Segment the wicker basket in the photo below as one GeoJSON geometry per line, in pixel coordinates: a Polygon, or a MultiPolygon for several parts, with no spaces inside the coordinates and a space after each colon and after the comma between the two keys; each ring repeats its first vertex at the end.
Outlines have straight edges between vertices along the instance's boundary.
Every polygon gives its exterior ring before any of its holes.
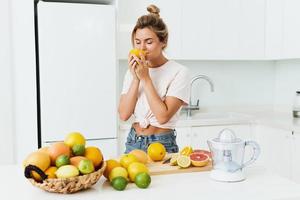
{"type": "Polygon", "coordinates": [[[106,162],[102,162],[101,168],[92,173],[86,175],[82,175],[70,178],[62,178],[50,179],[46,179],[42,182],[37,182],[32,178],[28,178],[28,179],[33,185],[45,190],[49,192],[60,193],[68,194],[70,193],[74,193],[78,191],[86,189],[90,187],[96,183],[99,180],[103,173],[106,167],[106,162]]]}

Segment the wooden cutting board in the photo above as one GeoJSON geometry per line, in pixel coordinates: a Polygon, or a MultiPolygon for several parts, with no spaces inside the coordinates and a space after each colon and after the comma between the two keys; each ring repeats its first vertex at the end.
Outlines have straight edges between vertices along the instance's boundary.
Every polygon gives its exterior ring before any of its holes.
{"type": "Polygon", "coordinates": [[[170,163],[163,164],[163,162],[172,156],[172,154],[168,154],[164,159],[163,161],[157,162],[151,162],[147,164],[148,170],[149,168],[150,175],[160,175],[167,174],[184,173],[197,172],[206,171],[210,171],[212,168],[212,162],[210,161],[206,166],[202,167],[195,167],[191,166],[187,168],[181,168],[178,166],[171,166],[170,163]]]}

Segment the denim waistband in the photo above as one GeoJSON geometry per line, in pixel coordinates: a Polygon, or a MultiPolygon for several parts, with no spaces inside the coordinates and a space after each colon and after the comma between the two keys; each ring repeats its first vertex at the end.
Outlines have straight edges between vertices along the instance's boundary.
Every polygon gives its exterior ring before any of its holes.
{"type": "Polygon", "coordinates": [[[136,140],[136,138],[147,139],[153,140],[157,139],[158,140],[162,140],[167,139],[173,136],[176,136],[176,132],[175,129],[170,131],[160,133],[156,134],[146,135],[140,135],[138,136],[134,128],[132,126],[130,132],[130,133],[134,135],[131,135],[135,137],[136,140]]]}

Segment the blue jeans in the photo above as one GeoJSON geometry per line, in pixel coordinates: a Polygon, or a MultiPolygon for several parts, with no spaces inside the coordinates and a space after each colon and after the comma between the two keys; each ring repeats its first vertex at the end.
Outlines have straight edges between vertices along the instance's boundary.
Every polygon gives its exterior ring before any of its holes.
{"type": "Polygon", "coordinates": [[[149,135],[147,136],[138,136],[136,133],[134,128],[131,128],[131,129],[128,135],[126,143],[126,148],[125,153],[128,153],[134,149],[140,149],[146,152],[147,152],[147,149],[150,144],[155,142],[159,142],[164,145],[165,148],[168,153],[174,153],[178,152],[178,147],[176,141],[176,131],[174,130],[162,133],[149,135]]]}

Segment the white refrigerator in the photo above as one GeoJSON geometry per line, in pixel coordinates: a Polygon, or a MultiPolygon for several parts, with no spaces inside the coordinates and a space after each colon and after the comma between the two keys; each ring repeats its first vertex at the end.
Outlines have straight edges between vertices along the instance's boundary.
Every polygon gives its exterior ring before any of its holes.
{"type": "Polygon", "coordinates": [[[68,132],[79,131],[86,137],[88,146],[92,145],[97,146],[102,150],[106,159],[117,155],[117,83],[116,40],[116,30],[115,5],[110,5],[75,3],[49,2],[40,1],[37,5],[38,38],[39,75],[40,107],[40,133],[42,146],[46,146],[55,141],[62,141],[68,132]]]}

